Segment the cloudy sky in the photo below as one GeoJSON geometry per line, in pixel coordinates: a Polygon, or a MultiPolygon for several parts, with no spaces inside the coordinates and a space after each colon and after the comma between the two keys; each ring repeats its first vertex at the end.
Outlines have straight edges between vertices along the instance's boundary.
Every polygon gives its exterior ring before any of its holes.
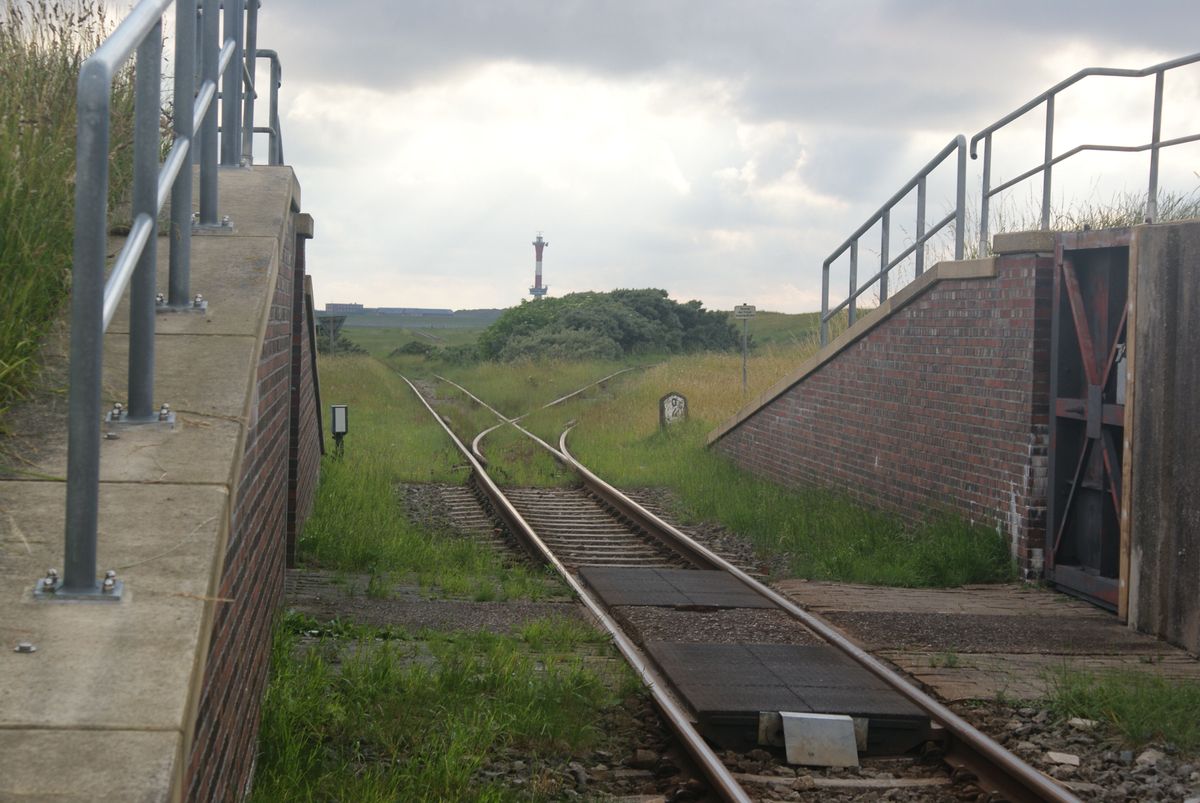
{"type": "MultiPolygon", "coordinates": [[[[319,303],[357,301],[369,306],[502,307],[520,302],[533,278],[533,235],[546,235],[545,278],[553,296],[577,290],[656,286],[720,309],[744,302],[791,313],[820,307],[820,262],[953,135],[973,133],[1085,66],[1143,67],[1195,51],[1200,10],[1190,1],[1132,6],[1123,2],[784,2],[780,0],[374,0],[290,0],[262,4],[259,44],[280,51],[284,69],[281,105],[286,159],[296,170],[318,235],[308,248],[319,303]]],[[[1092,79],[1059,100],[1055,142],[1060,151],[1086,141],[1137,144],[1148,140],[1154,80],[1092,79]]],[[[1106,198],[1125,189],[1145,191],[1146,155],[1081,162],[1056,174],[1056,198],[1064,204],[1106,198]]],[[[1164,137],[1200,131],[1200,65],[1168,77],[1164,137]]],[[[1040,159],[1042,114],[1034,113],[1026,124],[997,137],[994,176],[1011,177],[1040,159]]],[[[1163,155],[1164,184],[1189,189],[1200,183],[1200,144],[1163,155]]],[[[953,192],[948,169],[929,184],[930,220],[951,209],[953,192]]],[[[1011,190],[1005,213],[1012,219],[1035,213],[1031,187],[1011,190]]],[[[900,244],[916,228],[911,204],[895,214],[891,239],[900,244]]],[[[862,244],[864,264],[879,258],[877,232],[862,244]]],[[[979,162],[969,162],[970,185],[977,195],[979,162]]]]}

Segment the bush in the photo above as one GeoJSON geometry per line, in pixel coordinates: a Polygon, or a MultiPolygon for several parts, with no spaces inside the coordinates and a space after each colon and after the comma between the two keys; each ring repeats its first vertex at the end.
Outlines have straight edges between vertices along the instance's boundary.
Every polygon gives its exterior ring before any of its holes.
{"type": "Polygon", "coordinates": [[[507,310],[480,336],[479,349],[483,358],[507,361],[528,358],[615,359],[628,355],[648,353],[675,353],[736,348],[738,336],[726,313],[704,310],[701,301],[692,301],[682,304],[669,299],[664,289],[625,290],[605,293],[586,292],[528,302],[507,310]]]}

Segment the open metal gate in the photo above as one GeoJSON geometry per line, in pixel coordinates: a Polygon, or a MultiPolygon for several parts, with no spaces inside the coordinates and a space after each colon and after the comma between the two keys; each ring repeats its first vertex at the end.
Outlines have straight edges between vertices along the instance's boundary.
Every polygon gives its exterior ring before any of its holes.
{"type": "Polygon", "coordinates": [[[1125,387],[1125,355],[1130,234],[1127,229],[1059,236],[1056,251],[1051,328],[1049,424],[1050,430],[1046,577],[1058,587],[1114,610],[1118,605],[1125,387]]]}

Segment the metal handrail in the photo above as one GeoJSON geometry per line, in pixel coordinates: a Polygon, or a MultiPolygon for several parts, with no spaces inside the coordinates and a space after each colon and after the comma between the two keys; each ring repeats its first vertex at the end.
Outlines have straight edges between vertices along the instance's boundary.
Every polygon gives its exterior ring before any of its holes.
{"type": "MultiPolygon", "coordinates": [[[[228,0],[223,4],[225,37],[219,38],[218,0],[142,0],[82,65],[78,81],[74,258],[72,282],[68,448],[64,570],[61,580],[53,569],[35,587],[35,597],[43,599],[118,599],[122,585],[110,571],[102,582],[96,576],[103,338],[127,286],[130,290],[128,407],[114,416],[122,423],[150,423],[170,418],[166,406],[156,409],[153,402],[155,317],[158,309],[190,309],[200,304],[189,297],[193,160],[200,165],[200,227],[223,227],[217,220],[217,85],[224,79],[222,165],[241,164],[240,70],[227,67],[242,62],[242,23],[247,0],[228,0]],[[132,216],[129,234],[105,282],[110,142],[110,111],[114,78],[136,52],[132,216]],[[159,164],[163,16],[173,4],[176,8],[173,145],[159,164]],[[157,220],[169,197],[171,201],[169,297],[156,294],[157,220]],[[190,110],[178,107],[193,98],[190,110]]],[[[278,58],[273,59],[272,118],[277,143],[278,58]]],[[[257,0],[252,0],[248,39],[256,40],[257,0]]]]}
{"type": "Polygon", "coordinates": [[[982,139],[984,143],[980,206],[980,252],[985,253],[988,247],[990,198],[1000,192],[1041,172],[1043,176],[1040,225],[1042,230],[1048,230],[1050,226],[1052,171],[1054,165],[1082,151],[1151,152],[1146,213],[1146,222],[1153,222],[1157,216],[1159,151],[1163,148],[1200,140],[1200,133],[1162,141],[1161,133],[1164,75],[1170,70],[1200,62],[1200,52],[1137,70],[1112,68],[1085,68],[1055,85],[973,136],[970,141],[971,159],[977,158],[977,144],[982,139]],[[1133,78],[1143,78],[1155,75],[1155,90],[1150,143],[1132,146],[1089,144],[1080,145],[1056,157],[1053,150],[1055,101],[1058,94],[1086,78],[1095,76],[1133,78]],[[998,130],[1045,103],[1044,156],[1042,163],[996,187],[991,187],[992,135],[998,130]]]}
{"type": "MultiPolygon", "coordinates": [[[[979,254],[989,252],[989,206],[993,196],[1039,173],[1043,174],[1040,226],[1044,231],[1050,228],[1050,204],[1053,166],[1085,151],[1132,152],[1151,152],[1145,221],[1152,222],[1157,218],[1159,155],[1160,149],[1200,141],[1200,133],[1163,140],[1161,134],[1164,76],[1170,70],[1200,62],[1200,52],[1138,70],[1113,68],[1087,68],[1060,82],[974,135],[968,144],[971,158],[976,159],[979,140],[984,142],[979,227],[979,254]],[[1055,98],[1060,92],[1091,76],[1141,78],[1155,75],[1155,91],[1150,142],[1139,145],[1082,144],[1058,155],[1053,152],[1055,98]],[[991,187],[992,134],[1042,104],[1046,106],[1044,158],[1041,163],[995,187],[991,187]]],[[[915,275],[920,276],[924,269],[924,244],[954,218],[955,222],[955,260],[963,257],[965,199],[965,138],[959,134],[827,258],[822,265],[822,297],[820,336],[822,346],[829,342],[829,320],[843,309],[848,309],[848,323],[854,324],[857,314],[856,299],[878,281],[880,302],[888,297],[888,275],[892,268],[915,253],[915,275]],[[958,151],[958,170],[955,209],[931,228],[925,229],[925,178],[953,151],[958,151]],[[889,254],[890,212],[915,186],[917,190],[917,235],[914,243],[892,259],[889,254]],[[859,238],[877,222],[881,223],[880,269],[859,287],[857,274],[859,238]],[[829,305],[830,265],[848,250],[850,254],[849,291],[846,299],[832,309],[829,305]]]]}
{"type": "Polygon", "coordinates": [[[878,281],[879,287],[879,301],[884,301],[888,296],[888,274],[895,266],[915,253],[915,274],[919,276],[924,272],[925,243],[953,220],[955,224],[955,259],[961,259],[963,254],[965,211],[966,140],[962,134],[954,138],[825,259],[822,268],[822,305],[820,323],[820,338],[822,346],[829,342],[829,320],[844,308],[848,308],[848,323],[854,324],[857,314],[857,298],[878,281]],[[951,153],[957,153],[955,209],[930,227],[926,229],[926,186],[928,176],[944,162],[951,153]],[[916,209],[916,236],[914,242],[894,258],[890,257],[890,211],[915,188],[917,192],[916,209]],[[859,239],[877,222],[881,223],[880,269],[860,286],[857,277],[859,239]],[[829,304],[829,282],[831,264],[848,250],[850,251],[849,288],[847,298],[831,310],[829,304]]]}

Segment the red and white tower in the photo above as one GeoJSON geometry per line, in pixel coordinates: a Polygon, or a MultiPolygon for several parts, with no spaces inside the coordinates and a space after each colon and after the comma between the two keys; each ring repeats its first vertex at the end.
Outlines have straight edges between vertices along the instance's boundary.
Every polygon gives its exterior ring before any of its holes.
{"type": "Polygon", "coordinates": [[[536,301],[548,293],[548,287],[542,285],[542,268],[543,250],[550,244],[543,239],[541,231],[536,238],[532,243],[535,249],[536,266],[535,269],[535,280],[534,284],[529,291],[536,301]]]}

